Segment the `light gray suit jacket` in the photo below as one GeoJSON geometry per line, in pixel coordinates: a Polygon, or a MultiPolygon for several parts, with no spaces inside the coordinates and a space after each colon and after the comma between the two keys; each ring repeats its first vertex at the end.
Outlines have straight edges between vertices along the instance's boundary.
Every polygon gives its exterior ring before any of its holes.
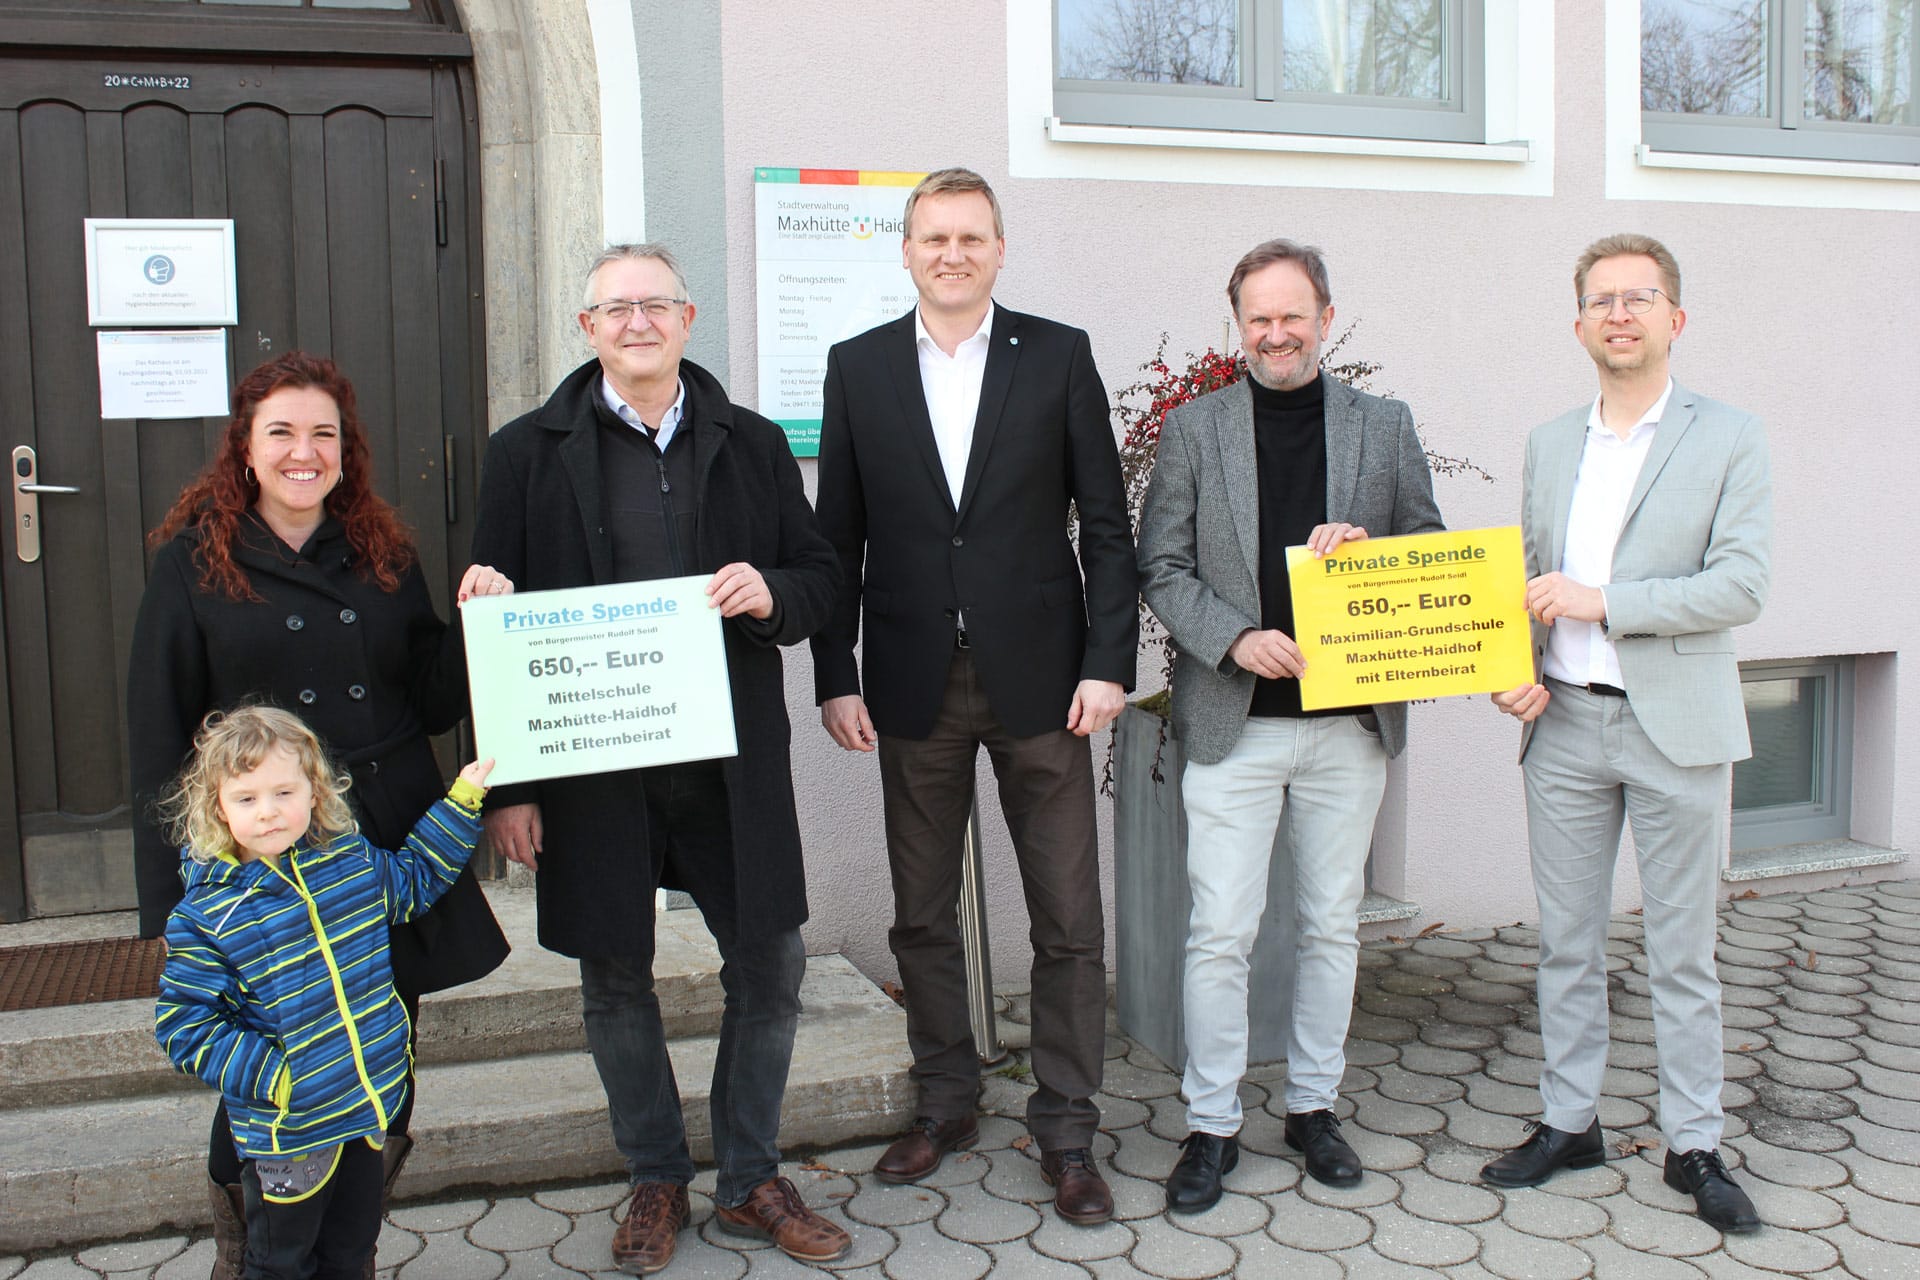
{"type": "MultiPolygon", "coordinates": [[[[1139,551],[1143,596],[1174,639],[1173,721],[1188,758],[1207,765],[1225,759],[1243,730],[1258,679],[1226,656],[1240,632],[1261,626],[1258,474],[1251,395],[1245,380],[1172,410],[1162,428],[1154,470],[1141,517],[1139,551]]],[[[1376,537],[1442,530],[1425,455],[1406,404],[1360,392],[1324,375],[1327,467],[1327,520],[1360,526],[1376,537]]],[[[1405,703],[1375,705],[1384,747],[1391,757],[1405,749],[1405,703]]]]}
{"type": "MultiPolygon", "coordinates": [[[[1768,452],[1758,418],[1675,384],[1636,483],[1614,552],[1611,584],[1606,586],[1607,633],[1618,654],[1623,684],[1635,716],[1654,745],[1677,765],[1694,766],[1742,760],[1752,754],[1731,627],[1752,621],[1762,609],[1769,582],[1771,499],[1768,452]]],[[[1585,404],[1535,429],[1529,437],[1523,480],[1523,526],[1528,577],[1558,570],[1563,560],[1569,514],[1591,406],[1585,404]]],[[[1549,630],[1536,622],[1533,631],[1537,668],[1549,630]]],[[[1523,729],[1522,759],[1534,726],[1523,729]]]]}

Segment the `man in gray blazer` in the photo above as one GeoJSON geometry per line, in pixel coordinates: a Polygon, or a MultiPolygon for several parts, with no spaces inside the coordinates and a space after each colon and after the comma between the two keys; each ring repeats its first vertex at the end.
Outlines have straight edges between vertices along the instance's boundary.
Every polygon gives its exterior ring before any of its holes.
{"type": "Polygon", "coordinates": [[[1529,438],[1522,488],[1528,593],[1543,680],[1496,696],[1495,703],[1524,722],[1521,748],[1534,879],[1542,918],[1538,992],[1545,1063],[1540,1081],[1544,1118],[1524,1144],[1486,1166],[1484,1180],[1503,1187],[1535,1186],[1563,1167],[1589,1167],[1606,1159],[1596,1112],[1609,1048],[1604,946],[1622,821],[1631,821],[1644,895],[1644,919],[1659,1066],[1659,1119],[1666,1141],[1665,1182],[1694,1196],[1702,1218],[1725,1232],[1753,1231],[1760,1225],[1750,1198],[1729,1178],[1717,1150],[1723,1127],[1720,992],[1714,957],[1719,874],[1728,843],[1730,764],[1751,754],[1731,628],[1758,616],[1769,584],[1770,486],[1766,443],[1757,418],[1678,386],[1669,375],[1670,348],[1685,326],[1677,263],[1664,245],[1643,235],[1615,235],[1590,245],[1576,264],[1577,334],[1598,368],[1597,399],[1537,428],[1529,438]]]}
{"type": "Polygon", "coordinates": [[[1141,522],[1139,556],[1145,599],[1176,642],[1172,719],[1188,760],[1183,777],[1192,906],[1183,988],[1189,1135],[1167,1185],[1169,1208],[1194,1213],[1219,1200],[1221,1177],[1238,1163],[1239,1093],[1248,1053],[1247,958],[1258,931],[1276,833],[1286,819],[1299,924],[1288,1060],[1286,1141],[1305,1155],[1307,1173],[1328,1185],[1352,1186],[1363,1173],[1334,1116],[1357,963],[1357,913],[1365,888],[1365,865],[1389,760],[1405,746],[1405,704],[1304,712],[1297,681],[1301,672],[1284,547],[1305,544],[1321,557],[1348,540],[1440,530],[1426,458],[1406,404],[1361,393],[1320,373],[1319,357],[1334,316],[1324,260],[1315,248],[1273,239],[1243,255],[1227,284],[1251,378],[1174,409],[1165,422],[1141,522]]]}

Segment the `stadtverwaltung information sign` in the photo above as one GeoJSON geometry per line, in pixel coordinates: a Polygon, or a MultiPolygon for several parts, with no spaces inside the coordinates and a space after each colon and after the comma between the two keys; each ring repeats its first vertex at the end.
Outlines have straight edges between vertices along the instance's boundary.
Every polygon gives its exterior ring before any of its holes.
{"type": "Polygon", "coordinates": [[[822,385],[831,345],[906,313],[917,300],[912,281],[902,264],[903,210],[907,194],[924,173],[767,167],[755,169],[758,331],[758,410],[783,428],[795,456],[816,457],[822,414],[822,385]]]}
{"type": "Polygon", "coordinates": [[[1304,545],[1286,548],[1295,613],[1295,639],[1307,667],[1299,682],[1303,708],[1310,710],[1509,690],[1534,680],[1520,528],[1505,527],[1356,540],[1317,561],[1304,545]]]}
{"type": "Polygon", "coordinates": [[[736,755],[737,747],[721,620],[705,594],[706,574],[683,577],[471,599],[461,606],[477,752],[496,761],[492,785],[614,771],[736,755]]]}

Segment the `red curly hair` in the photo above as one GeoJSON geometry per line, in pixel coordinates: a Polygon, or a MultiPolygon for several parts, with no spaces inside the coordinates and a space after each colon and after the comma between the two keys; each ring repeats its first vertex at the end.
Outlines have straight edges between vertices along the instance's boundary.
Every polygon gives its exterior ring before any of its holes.
{"type": "Polygon", "coordinates": [[[197,554],[201,589],[245,601],[261,601],[232,555],[242,516],[255,504],[255,486],[245,477],[255,411],[265,398],[285,388],[315,388],[332,397],[338,409],[341,432],[341,478],[324,502],[325,511],[342,523],[362,576],[389,593],[399,588],[401,574],[413,563],[416,555],[411,534],[393,507],[372,491],[370,453],[352,385],[330,359],[293,350],[255,368],[234,386],[232,416],[219,448],[199,477],[185,488],[149,541],[157,546],[188,527],[198,528],[202,536],[197,554]]]}

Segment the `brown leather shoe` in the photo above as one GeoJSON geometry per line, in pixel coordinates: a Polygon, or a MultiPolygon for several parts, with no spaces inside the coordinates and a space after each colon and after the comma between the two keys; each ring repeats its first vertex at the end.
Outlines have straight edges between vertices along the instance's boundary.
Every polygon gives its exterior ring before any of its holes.
{"type": "Polygon", "coordinates": [[[688,1194],[684,1186],[660,1182],[641,1182],[634,1185],[623,1215],[619,1219],[612,1245],[613,1262],[621,1271],[636,1275],[650,1274],[666,1267],[674,1256],[677,1233],[689,1220],[688,1194]]]}
{"type": "Polygon", "coordinates": [[[970,1148],[977,1143],[979,1134],[977,1116],[970,1114],[964,1117],[944,1121],[925,1116],[917,1117],[908,1133],[893,1142],[875,1165],[874,1175],[882,1181],[895,1184],[913,1183],[932,1172],[947,1152],[970,1148]]]}
{"type": "Polygon", "coordinates": [[[1041,1173],[1046,1182],[1056,1188],[1054,1205],[1059,1217],[1077,1225],[1096,1225],[1109,1221],[1113,1212],[1113,1202],[1110,1188],[1094,1166],[1089,1149],[1075,1148],[1042,1154],[1041,1173]]]}
{"type": "Polygon", "coordinates": [[[715,1217],[721,1228],[729,1233],[771,1240],[776,1247],[796,1260],[813,1263],[829,1262],[845,1254],[852,1243],[847,1231],[819,1216],[806,1206],[793,1182],[783,1176],[756,1186],[745,1202],[736,1207],[715,1206],[715,1217]]]}

